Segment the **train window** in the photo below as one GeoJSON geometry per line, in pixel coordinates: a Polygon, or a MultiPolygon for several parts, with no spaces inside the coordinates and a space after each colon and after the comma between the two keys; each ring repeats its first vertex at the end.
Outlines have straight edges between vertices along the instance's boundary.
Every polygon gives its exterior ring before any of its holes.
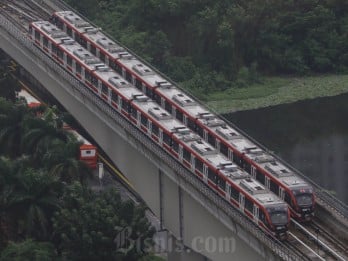
{"type": "Polygon", "coordinates": [[[242,165],[242,161],[240,157],[235,154],[233,154],[233,161],[238,165],[241,167],[244,167],[242,165]]]}
{"type": "Polygon", "coordinates": [[[67,56],[67,63],[71,68],[72,64],[72,59],[68,54],[67,56]]]}
{"type": "Polygon", "coordinates": [[[176,113],[176,118],[180,121],[182,122],[183,120],[183,113],[181,111],[177,110],[176,113]]]}
{"type": "Polygon", "coordinates": [[[239,200],[239,192],[240,191],[236,190],[232,185],[230,189],[231,189],[231,198],[232,198],[237,201],[239,200]]]}
{"type": "Polygon", "coordinates": [[[142,125],[147,126],[148,119],[142,114],[141,117],[141,121],[142,125]]]}
{"type": "Polygon", "coordinates": [[[225,144],[221,142],[220,145],[220,152],[226,156],[228,157],[228,148],[225,144]]]}
{"type": "Polygon", "coordinates": [[[62,50],[58,48],[57,51],[57,55],[59,59],[63,60],[63,51],[62,50]]]}
{"type": "Polygon", "coordinates": [[[52,54],[57,55],[57,47],[56,46],[52,44],[52,52],[51,50],[52,54]]]}
{"type": "Polygon", "coordinates": [[[203,165],[202,161],[197,158],[195,160],[195,164],[196,168],[199,172],[203,173],[203,165]]]}
{"type": "Polygon", "coordinates": [[[75,32],[74,37],[75,41],[79,43],[80,43],[80,39],[81,40],[79,35],[76,33],[75,32]]]}
{"type": "Polygon", "coordinates": [[[175,152],[179,153],[179,145],[176,141],[172,140],[173,147],[172,145],[172,147],[175,152]]]}
{"type": "Polygon", "coordinates": [[[277,195],[278,195],[279,189],[279,187],[274,181],[270,180],[270,190],[277,195]]]}
{"type": "Polygon", "coordinates": [[[243,160],[243,165],[246,172],[251,173],[251,167],[250,163],[246,162],[243,160]]]}
{"type": "Polygon", "coordinates": [[[48,39],[45,37],[43,37],[43,43],[44,47],[48,48],[48,39]]]}
{"type": "Polygon", "coordinates": [[[76,73],[81,74],[81,66],[77,61],[76,64],[76,73]]]}
{"type": "Polygon", "coordinates": [[[153,124],[152,127],[152,133],[158,137],[159,135],[159,129],[157,125],[153,124]]]}
{"type": "Polygon", "coordinates": [[[72,29],[69,27],[67,27],[67,34],[70,36],[72,36],[72,29]]]}
{"type": "Polygon", "coordinates": [[[137,110],[135,108],[131,107],[131,116],[135,119],[137,119],[137,110]]]}
{"type": "Polygon", "coordinates": [[[187,151],[184,147],[183,152],[183,157],[186,161],[190,162],[191,158],[191,155],[189,151],[187,151]]]}
{"type": "Polygon", "coordinates": [[[40,39],[40,33],[37,31],[35,31],[35,39],[39,41],[40,39]]]}
{"type": "Polygon", "coordinates": [[[192,122],[192,120],[188,118],[187,121],[187,125],[191,130],[195,130],[195,124],[193,120],[192,122]]]}
{"type": "Polygon", "coordinates": [[[102,93],[106,95],[108,95],[108,88],[103,82],[102,84],[102,93]]]}
{"type": "Polygon", "coordinates": [[[126,100],[122,100],[122,109],[128,112],[129,110],[129,104],[126,100]]]}
{"type": "Polygon", "coordinates": [[[209,132],[208,137],[208,143],[215,147],[215,137],[211,134],[209,132]]]}
{"type": "Polygon", "coordinates": [[[216,175],[212,169],[208,168],[208,178],[216,184],[217,180],[216,181],[217,176],[216,175]]]}
{"type": "Polygon", "coordinates": [[[153,94],[153,92],[151,88],[146,88],[146,95],[151,98],[152,98],[153,94]]]}
{"type": "Polygon", "coordinates": [[[159,105],[161,102],[161,98],[158,94],[154,93],[153,97],[154,101],[158,103],[159,105]]]}
{"type": "Polygon", "coordinates": [[[258,171],[256,171],[256,178],[261,184],[265,184],[265,176],[261,173],[258,171]]]}
{"type": "Polygon", "coordinates": [[[132,75],[128,72],[126,72],[126,80],[130,82],[132,81],[132,75]]]}
{"type": "Polygon", "coordinates": [[[259,212],[259,217],[258,217],[261,222],[265,223],[266,221],[266,219],[264,213],[262,209],[260,209],[259,212]]]}
{"type": "Polygon", "coordinates": [[[165,101],[165,110],[167,110],[171,115],[172,111],[172,105],[167,101],[165,101]]]}
{"type": "Polygon", "coordinates": [[[96,47],[92,45],[91,44],[90,49],[91,53],[94,55],[96,55],[96,47]]]}
{"type": "Polygon", "coordinates": [[[285,192],[285,197],[284,198],[285,202],[289,204],[290,205],[292,205],[291,198],[288,192],[286,190],[285,192]]]}
{"type": "Polygon", "coordinates": [[[58,28],[62,29],[63,27],[63,23],[60,19],[56,19],[56,22],[55,23],[58,28]]]}
{"type": "Polygon", "coordinates": [[[137,79],[135,81],[135,85],[137,89],[141,90],[142,88],[142,82],[137,79]]]}
{"type": "Polygon", "coordinates": [[[113,102],[117,104],[118,95],[113,91],[112,93],[112,97],[111,98],[113,102]]]}
{"type": "Polygon", "coordinates": [[[80,40],[80,44],[85,48],[87,48],[87,41],[81,37],[80,40]]]}
{"type": "Polygon", "coordinates": [[[85,80],[89,82],[91,82],[91,74],[89,72],[85,71],[85,80]]]}
{"type": "Polygon", "coordinates": [[[245,208],[251,213],[253,213],[253,202],[251,201],[246,197],[245,198],[245,208]]]}
{"type": "Polygon", "coordinates": [[[163,142],[170,146],[171,146],[171,138],[167,133],[163,132],[163,142]]]}
{"type": "Polygon", "coordinates": [[[225,190],[226,182],[224,179],[218,176],[217,179],[218,186],[223,190],[225,190]]]}
{"type": "Polygon", "coordinates": [[[104,62],[105,62],[105,54],[102,52],[100,52],[99,57],[100,55],[100,59],[104,62]]]}

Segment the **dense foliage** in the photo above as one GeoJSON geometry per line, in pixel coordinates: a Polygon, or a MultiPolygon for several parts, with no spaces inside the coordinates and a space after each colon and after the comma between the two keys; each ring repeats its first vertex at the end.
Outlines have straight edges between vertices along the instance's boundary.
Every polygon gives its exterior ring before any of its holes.
{"type": "Polygon", "coordinates": [[[0,98],[0,261],[11,260],[132,260],[139,260],[144,256],[148,257],[147,252],[152,245],[153,230],[145,216],[145,208],[141,206],[135,206],[132,202],[122,201],[116,189],[110,189],[97,193],[88,188],[88,179],[91,175],[91,171],[84,162],[78,160],[80,144],[73,135],[65,131],[62,127],[62,114],[54,108],[41,107],[32,109],[22,100],[11,101],[15,95],[16,85],[12,77],[5,77],[0,83],[0,93],[6,96],[0,98]],[[117,244],[113,241],[124,227],[133,232],[127,241],[122,244],[117,244]]]}
{"type": "Polygon", "coordinates": [[[346,72],[348,63],[348,33],[348,2],[341,0],[305,0],[301,1],[289,0],[282,1],[276,0],[249,0],[245,1],[235,0],[121,0],[65,0],[70,4],[105,30],[109,32],[119,41],[139,54],[162,71],[191,90],[199,89],[200,92],[233,87],[242,87],[259,80],[259,74],[299,74],[336,72],[346,72]]]}

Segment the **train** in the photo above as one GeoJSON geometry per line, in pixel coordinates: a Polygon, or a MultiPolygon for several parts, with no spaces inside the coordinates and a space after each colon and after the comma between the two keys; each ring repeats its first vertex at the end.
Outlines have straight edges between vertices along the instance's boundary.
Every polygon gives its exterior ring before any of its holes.
{"type": "Polygon", "coordinates": [[[282,239],[286,239],[290,220],[290,212],[286,203],[256,180],[250,178],[250,175],[213,147],[162,108],[154,101],[145,95],[120,75],[54,25],[46,21],[36,21],[29,24],[29,36],[35,46],[61,66],[68,72],[81,82],[93,93],[99,97],[141,131],[150,139],[155,142],[216,193],[242,212],[247,217],[270,235],[282,239]]]}
{"type": "MultiPolygon", "coordinates": [[[[69,126],[68,124],[64,123],[63,124],[63,129],[64,129],[73,135],[81,144],[79,148],[79,152],[78,159],[81,161],[85,162],[88,167],[93,170],[97,168],[98,155],[98,151],[96,146],[91,143],[74,129],[69,126]]],[[[18,92],[17,97],[21,99],[24,99],[26,103],[29,108],[36,108],[42,105],[41,102],[32,95],[26,90],[22,89],[18,92]]],[[[41,117],[42,115],[38,113],[36,116],[41,117]]]]}
{"type": "Polygon", "coordinates": [[[50,21],[70,36],[107,65],[112,68],[126,80],[143,92],[148,97],[154,100],[164,109],[190,129],[199,134],[202,138],[251,175],[283,200],[288,203],[292,216],[299,221],[309,222],[314,217],[315,197],[313,187],[297,175],[283,163],[235,129],[230,126],[223,120],[208,110],[174,84],[162,76],[120,45],[109,38],[98,28],[93,26],[72,11],[60,11],[52,14],[50,21]]]}

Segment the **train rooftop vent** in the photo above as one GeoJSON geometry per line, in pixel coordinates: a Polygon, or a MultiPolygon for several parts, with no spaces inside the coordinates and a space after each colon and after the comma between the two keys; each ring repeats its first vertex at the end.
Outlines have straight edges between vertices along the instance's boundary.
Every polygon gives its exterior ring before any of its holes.
{"type": "Polygon", "coordinates": [[[153,107],[148,110],[149,114],[155,118],[155,119],[160,120],[167,120],[172,118],[172,116],[162,109],[158,107],[153,107]]]}
{"type": "Polygon", "coordinates": [[[270,203],[275,202],[275,198],[270,195],[259,195],[257,196],[256,197],[256,198],[259,202],[264,203],[270,203]]]}
{"type": "Polygon", "coordinates": [[[201,119],[207,120],[211,120],[217,117],[213,114],[209,112],[202,112],[204,113],[199,113],[197,116],[201,119]]]}
{"type": "Polygon", "coordinates": [[[265,169],[269,171],[270,173],[279,178],[284,177],[285,177],[293,176],[293,174],[289,169],[285,168],[285,166],[278,164],[277,160],[272,162],[265,165],[265,169]]]}
{"type": "Polygon", "coordinates": [[[177,128],[173,128],[172,131],[176,133],[183,134],[187,134],[191,133],[190,129],[186,127],[175,127],[177,128]]]}
{"type": "Polygon", "coordinates": [[[115,45],[114,46],[110,46],[107,48],[108,52],[113,53],[120,53],[124,52],[125,49],[122,47],[115,45]]]}
{"type": "Polygon", "coordinates": [[[234,164],[230,161],[222,161],[224,162],[220,162],[217,166],[219,169],[224,170],[231,171],[229,172],[237,171],[238,169],[237,165],[234,164]]]}
{"type": "Polygon", "coordinates": [[[66,11],[65,13],[64,11],[64,18],[70,22],[70,23],[75,24],[77,20],[78,21],[81,21],[81,18],[77,15],[74,13],[70,11],[66,11]]]}
{"type": "Polygon", "coordinates": [[[241,170],[237,168],[237,169],[233,171],[229,171],[227,168],[225,171],[225,169],[221,171],[225,176],[233,180],[243,179],[248,177],[250,175],[246,173],[247,172],[241,170]]]}
{"type": "Polygon", "coordinates": [[[130,53],[126,52],[121,52],[118,54],[120,59],[125,59],[129,60],[133,58],[133,57],[130,53]]]}
{"type": "Polygon", "coordinates": [[[252,157],[254,158],[252,159],[258,163],[265,163],[274,161],[274,157],[267,153],[263,152],[262,154],[258,155],[256,157],[252,157]]]}
{"type": "Polygon", "coordinates": [[[102,37],[98,39],[97,40],[96,42],[104,48],[106,49],[114,46],[119,46],[117,45],[112,41],[109,39],[105,37],[102,37]]]}
{"type": "Polygon", "coordinates": [[[75,43],[76,42],[72,39],[67,37],[68,38],[61,38],[61,43],[67,45],[71,45],[75,43]]]}
{"type": "Polygon", "coordinates": [[[216,130],[216,132],[224,138],[228,140],[236,139],[241,138],[241,135],[233,129],[230,127],[225,125],[225,126],[218,127],[216,130]]]}
{"type": "Polygon", "coordinates": [[[74,49],[73,54],[76,56],[81,60],[82,60],[93,57],[89,52],[82,48],[80,48],[75,50],[74,49]]]}
{"type": "Polygon", "coordinates": [[[78,20],[80,21],[75,21],[75,23],[74,23],[77,28],[79,28],[90,27],[90,23],[87,22],[82,20],[78,20]]]}
{"type": "Polygon", "coordinates": [[[67,37],[68,35],[64,32],[58,30],[53,32],[52,31],[51,36],[52,38],[57,39],[67,37]]]}
{"type": "Polygon", "coordinates": [[[99,64],[101,65],[96,65],[96,70],[100,72],[105,72],[109,71],[109,67],[108,67],[104,64],[99,64]]]}
{"type": "Polygon", "coordinates": [[[115,76],[110,78],[109,78],[108,82],[111,83],[114,87],[119,88],[132,86],[130,84],[121,78],[117,76],[115,76]]]}
{"type": "Polygon", "coordinates": [[[201,140],[201,137],[198,135],[192,132],[188,132],[190,133],[183,133],[181,137],[181,138],[184,142],[188,142],[197,141],[201,140]]]}
{"type": "Polygon", "coordinates": [[[191,144],[191,147],[200,154],[204,156],[207,155],[217,154],[216,153],[216,149],[215,149],[211,146],[204,142],[200,140],[201,141],[195,141],[195,142],[191,144]]]}
{"type": "Polygon", "coordinates": [[[216,118],[212,119],[206,120],[204,124],[209,127],[215,127],[225,125],[225,122],[222,120],[218,118],[216,118]]]}
{"type": "Polygon", "coordinates": [[[140,102],[145,102],[149,100],[150,99],[146,96],[142,94],[132,94],[132,99],[133,99],[140,102]]]}
{"type": "Polygon", "coordinates": [[[259,183],[257,181],[250,178],[245,178],[247,179],[243,179],[240,183],[241,188],[242,187],[251,194],[253,195],[260,194],[268,193],[266,189],[259,183]]]}
{"type": "Polygon", "coordinates": [[[263,149],[262,151],[259,147],[253,146],[249,147],[245,147],[244,150],[245,153],[255,155],[259,155],[263,153],[263,149]]]}
{"type": "Polygon", "coordinates": [[[181,106],[183,107],[187,106],[191,106],[196,104],[196,102],[186,95],[182,93],[177,93],[179,94],[173,95],[172,99],[176,102],[181,106]]]}
{"type": "Polygon", "coordinates": [[[141,75],[144,76],[149,75],[153,75],[154,73],[150,68],[140,63],[138,64],[133,65],[132,69],[141,75]]]}
{"type": "Polygon", "coordinates": [[[89,65],[95,64],[99,64],[102,62],[98,59],[93,57],[88,56],[90,57],[86,58],[85,59],[85,63],[89,65]]]}
{"type": "Polygon", "coordinates": [[[174,86],[170,83],[166,81],[156,81],[156,86],[160,87],[161,88],[166,88],[168,89],[174,86]]]}
{"type": "Polygon", "coordinates": [[[87,34],[95,34],[101,30],[100,28],[96,28],[91,26],[89,27],[85,27],[84,30],[87,34]]]}

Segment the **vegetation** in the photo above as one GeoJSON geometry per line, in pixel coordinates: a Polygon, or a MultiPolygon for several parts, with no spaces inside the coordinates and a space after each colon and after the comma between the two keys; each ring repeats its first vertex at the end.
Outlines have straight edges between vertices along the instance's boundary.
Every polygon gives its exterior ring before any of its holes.
{"type": "MultiPolygon", "coordinates": [[[[347,72],[348,59],[347,35],[348,21],[347,17],[348,2],[340,0],[271,1],[255,0],[241,1],[237,0],[195,1],[171,0],[116,0],[89,0],[83,1],[65,0],[71,5],[124,44],[202,100],[215,102],[213,107],[222,111],[239,109],[240,103],[232,100],[232,106],[228,105],[232,98],[245,100],[242,105],[253,103],[250,96],[261,97],[256,106],[263,106],[275,103],[292,101],[301,98],[310,98],[306,91],[296,95],[298,77],[326,74],[343,74],[347,72]],[[282,98],[284,90],[292,95],[292,99],[282,98]],[[280,79],[267,77],[280,75],[287,77],[280,79]],[[267,101],[262,99],[267,96],[267,101]]],[[[335,87],[335,82],[327,81],[328,87],[323,87],[320,92],[335,95],[343,91],[331,91],[331,86],[335,87]]],[[[340,89],[348,90],[345,79],[338,82],[344,86],[340,89]]],[[[311,86],[312,78],[302,80],[311,86]]],[[[313,81],[321,81],[321,77],[313,81]]]]}
{"type": "MultiPolygon", "coordinates": [[[[151,257],[147,252],[152,245],[152,238],[154,231],[145,217],[145,206],[135,206],[132,202],[122,201],[116,190],[112,189],[97,193],[90,190],[86,185],[91,173],[87,166],[82,162],[78,160],[79,143],[74,136],[63,130],[62,125],[62,114],[54,108],[41,107],[34,109],[29,108],[23,101],[11,101],[17,87],[4,80],[0,86],[0,93],[5,93],[7,98],[0,98],[0,261],[8,260],[139,260],[144,257],[151,261],[151,257]],[[125,226],[131,233],[129,239],[122,244],[116,244],[114,240],[118,234],[125,226]]],[[[11,83],[13,78],[8,78],[11,83]]]]}

